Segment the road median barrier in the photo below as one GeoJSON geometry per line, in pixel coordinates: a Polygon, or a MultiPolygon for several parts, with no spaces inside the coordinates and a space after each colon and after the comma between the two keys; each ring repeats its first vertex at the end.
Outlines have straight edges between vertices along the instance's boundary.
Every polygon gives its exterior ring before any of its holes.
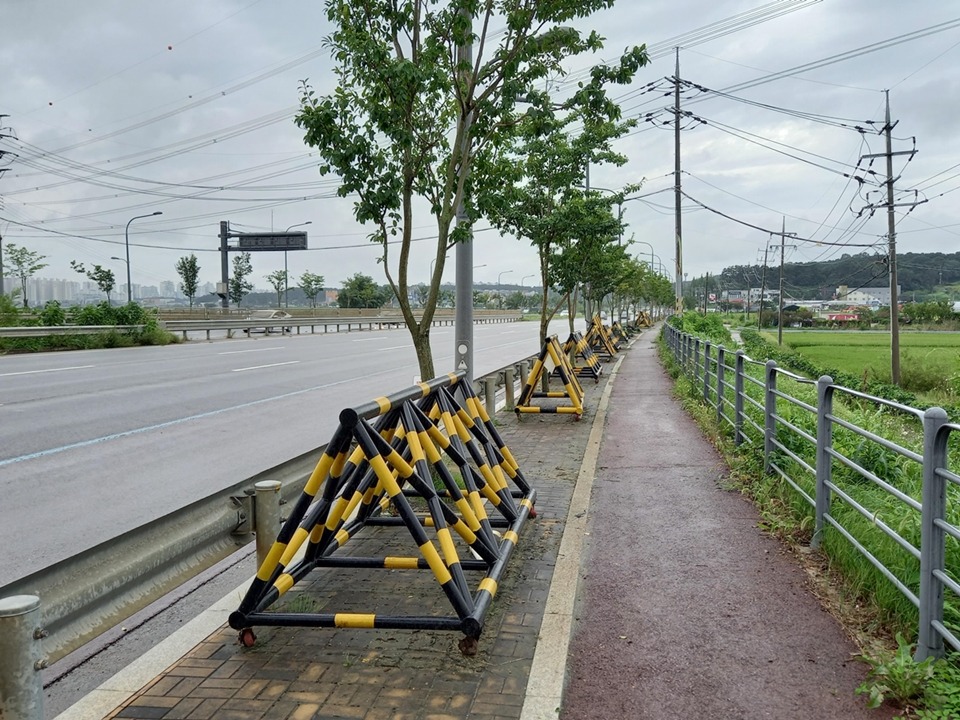
{"type": "Polygon", "coordinates": [[[525,413],[538,413],[573,414],[577,420],[582,419],[584,391],[566,354],[559,344],[556,336],[551,336],[545,342],[528,376],[515,409],[518,416],[525,413]],[[549,406],[533,405],[534,399],[554,399],[561,400],[565,398],[570,401],[570,406],[552,402],[549,406]],[[554,374],[558,377],[563,386],[563,391],[549,390],[549,380],[554,374]],[[546,391],[537,391],[536,389],[542,380],[546,380],[546,391]]]}
{"type": "Polygon", "coordinates": [[[503,573],[528,518],[535,516],[536,491],[530,487],[463,372],[444,376],[340,413],[339,425],[238,608],[228,619],[245,646],[254,644],[254,626],[279,626],[447,630],[463,632],[460,648],[467,656],[475,653],[484,622],[503,573]],[[339,612],[267,611],[294,585],[319,568],[379,568],[391,570],[430,570],[454,611],[452,615],[391,615],[345,609],[339,612]],[[389,555],[359,556],[343,551],[363,528],[375,526],[405,528],[416,554],[401,557],[389,555]],[[472,587],[465,573],[482,573],[482,579],[472,587]]]}

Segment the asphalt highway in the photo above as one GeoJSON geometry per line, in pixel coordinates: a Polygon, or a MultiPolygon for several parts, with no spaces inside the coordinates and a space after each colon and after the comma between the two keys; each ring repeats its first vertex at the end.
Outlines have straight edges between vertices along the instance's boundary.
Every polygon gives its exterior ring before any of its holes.
{"type": "MultiPolygon", "coordinates": [[[[340,410],[410,386],[419,370],[408,332],[403,329],[332,334],[270,335],[168,346],[0,356],[0,547],[0,587],[326,443],[335,429],[340,410]]],[[[538,322],[475,325],[475,377],[537,352],[538,322]]],[[[438,327],[431,334],[438,374],[453,370],[454,327],[438,327]]],[[[564,339],[569,331],[565,321],[551,328],[564,339]]]]}

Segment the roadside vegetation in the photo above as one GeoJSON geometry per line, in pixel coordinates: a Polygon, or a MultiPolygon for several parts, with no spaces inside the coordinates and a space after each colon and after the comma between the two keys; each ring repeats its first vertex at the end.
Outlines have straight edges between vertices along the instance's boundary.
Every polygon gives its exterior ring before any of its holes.
{"type": "MultiPolygon", "coordinates": [[[[960,658],[953,656],[938,662],[914,663],[912,642],[918,621],[917,608],[845,538],[831,526],[827,528],[819,551],[809,552],[813,529],[813,507],[777,473],[764,473],[762,435],[749,425],[743,426],[750,441],[735,447],[730,426],[717,422],[715,406],[704,404],[702,382],[695,383],[682,372],[663,343],[660,356],[676,382],[676,393],[723,454],[731,470],[727,485],[753,499],[760,516],[760,526],[783,540],[805,566],[822,600],[855,636],[871,669],[868,680],[860,689],[872,707],[885,703],[901,708],[906,718],[960,718],[960,658]]],[[[830,514],[911,591],[918,592],[919,562],[877,527],[879,519],[915,547],[920,547],[920,514],[862,476],[838,462],[833,467],[833,483],[873,515],[868,519],[834,493],[830,514]]],[[[740,331],[746,355],[759,363],[746,365],[745,371],[762,381],[763,364],[768,358],[811,378],[830,373],[838,384],[917,407],[916,395],[856,373],[828,372],[805,357],[765,341],[755,330],[740,331]]],[[[921,501],[922,475],[919,464],[835,425],[833,449],[914,499],[921,501]]],[[[849,401],[834,403],[834,415],[920,454],[922,450],[922,429],[916,420],[868,402],[849,401]]],[[[687,313],[670,321],[684,331],[730,349],[736,345],[719,316],[687,313]]],[[[785,453],[777,452],[773,461],[811,497],[815,491],[813,475],[785,453]]],[[[776,409],[781,420],[815,437],[816,417],[807,410],[784,402],[776,409]]],[[[808,466],[815,466],[814,445],[782,427],[777,439],[808,466]]],[[[817,405],[815,386],[780,378],[777,389],[810,405],[817,405]]],[[[956,634],[960,631],[960,603],[952,593],[945,593],[945,626],[956,634]]],[[[960,526],[960,493],[948,494],[948,521],[960,526]]],[[[948,541],[946,567],[960,568],[960,544],[948,541]]],[[[762,389],[746,382],[745,390],[762,405],[762,389]]],[[[760,421],[759,411],[747,406],[755,421],[760,421]]]]}
{"type": "Polygon", "coordinates": [[[142,345],[165,345],[179,342],[179,338],[161,327],[155,313],[134,303],[114,307],[104,302],[97,305],[64,308],[56,301],[47,302],[41,310],[19,309],[8,296],[0,294],[0,327],[33,327],[104,326],[103,332],[88,334],[69,333],[23,338],[0,337],[0,353],[11,353],[127,347],[142,345]],[[118,326],[135,326],[131,329],[118,329],[118,326]]]}

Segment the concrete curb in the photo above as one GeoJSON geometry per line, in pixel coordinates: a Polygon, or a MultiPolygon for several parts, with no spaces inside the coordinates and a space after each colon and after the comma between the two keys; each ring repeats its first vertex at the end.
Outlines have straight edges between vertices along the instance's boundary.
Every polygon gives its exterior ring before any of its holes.
{"type": "Polygon", "coordinates": [[[591,492],[603,436],[607,407],[617,373],[624,358],[622,354],[614,366],[600,399],[570,505],[560,546],[526,689],[520,720],[557,720],[561,707],[566,668],[566,659],[572,635],[574,607],[576,601],[591,492]]]}

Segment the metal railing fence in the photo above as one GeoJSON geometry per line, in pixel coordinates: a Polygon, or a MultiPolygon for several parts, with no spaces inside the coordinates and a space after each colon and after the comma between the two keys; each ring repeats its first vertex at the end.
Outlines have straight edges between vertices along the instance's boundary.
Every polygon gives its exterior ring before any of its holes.
{"type": "Polygon", "coordinates": [[[951,459],[951,439],[956,452],[960,424],[949,422],[945,411],[937,407],[921,410],[834,384],[829,375],[812,380],[780,368],[774,360],[760,361],[665,324],[664,341],[676,363],[694,385],[698,396],[715,411],[718,425],[731,435],[735,444],[762,457],[765,473],[777,475],[793,492],[794,507],[813,527],[811,547],[832,554],[853,549],[918,611],[917,660],[944,655],[946,644],[960,652],[960,475],[951,459]],[[871,417],[871,430],[856,423],[854,417],[871,417]]]}

